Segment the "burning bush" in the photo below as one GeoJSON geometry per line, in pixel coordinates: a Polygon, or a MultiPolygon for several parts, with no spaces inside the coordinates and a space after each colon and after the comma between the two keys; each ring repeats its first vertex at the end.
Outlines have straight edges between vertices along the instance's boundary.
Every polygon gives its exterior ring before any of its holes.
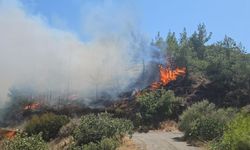
{"type": "Polygon", "coordinates": [[[170,66],[168,66],[165,68],[161,65],[159,66],[160,72],[160,81],[158,82],[153,82],[151,85],[151,90],[155,90],[161,87],[162,85],[165,86],[172,81],[176,80],[178,76],[184,76],[186,73],[186,69],[185,67],[181,68],[177,68],[173,70],[172,70],[170,66]]]}
{"type": "Polygon", "coordinates": [[[26,135],[28,134],[16,134],[18,135],[13,138],[14,139],[8,140],[3,141],[2,146],[0,148],[4,150],[48,150],[48,147],[44,140],[42,138],[41,134],[29,136],[26,135]]]}
{"type": "Polygon", "coordinates": [[[40,116],[34,115],[31,119],[27,124],[25,128],[25,130],[28,134],[29,135],[38,134],[41,132],[42,132],[42,136],[44,140],[48,141],[52,138],[55,138],[57,135],[61,127],[69,122],[69,118],[65,116],[61,115],[56,115],[51,113],[47,113],[40,116]]]}
{"type": "Polygon", "coordinates": [[[141,116],[143,123],[147,124],[156,123],[166,118],[171,116],[180,109],[180,107],[182,103],[182,98],[178,97],[175,97],[174,93],[171,91],[167,91],[163,89],[159,89],[161,90],[150,91],[152,92],[146,92],[137,97],[136,101],[137,100],[139,102],[140,106],[140,114],[136,114],[140,116],[141,116]]]}
{"type": "Polygon", "coordinates": [[[101,141],[105,138],[113,138],[118,141],[119,141],[122,136],[126,134],[132,134],[132,132],[133,126],[131,121],[124,119],[112,118],[111,114],[106,113],[102,113],[97,115],[91,114],[84,116],[81,119],[80,124],[75,130],[73,136],[76,141],[77,145],[83,145],[87,144],[91,142],[97,143],[101,141]]]}

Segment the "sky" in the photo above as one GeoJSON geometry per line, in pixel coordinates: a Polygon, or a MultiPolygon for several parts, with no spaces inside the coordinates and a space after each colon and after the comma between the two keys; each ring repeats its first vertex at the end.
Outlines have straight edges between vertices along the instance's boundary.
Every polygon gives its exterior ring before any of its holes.
{"type": "Polygon", "coordinates": [[[157,0],[153,1],[147,0],[138,0],[134,1],[130,0],[126,1],[116,0],[20,0],[24,5],[25,12],[35,15],[42,15],[52,27],[70,31],[76,33],[80,38],[87,39],[88,35],[84,33],[83,28],[84,24],[83,20],[85,14],[93,8],[98,7],[102,7],[103,5],[107,5],[112,9],[106,10],[115,13],[122,10],[132,14],[133,18],[141,32],[142,32],[150,38],[154,38],[157,33],[160,32],[162,36],[166,36],[169,31],[175,32],[177,35],[182,32],[184,27],[186,28],[188,33],[191,34],[196,29],[198,24],[205,23],[208,31],[213,33],[211,42],[222,40],[226,34],[244,45],[249,53],[250,51],[250,43],[249,39],[250,29],[250,0],[180,0],[157,0]]]}
{"type": "Polygon", "coordinates": [[[226,34],[239,42],[241,42],[250,53],[250,42],[249,38],[250,30],[250,0],[157,0],[153,1],[147,0],[135,0],[137,1],[130,0],[126,1],[118,0],[21,0],[24,6],[25,11],[33,15],[42,15],[52,27],[70,31],[78,35],[81,39],[85,40],[88,39],[88,35],[84,33],[83,27],[84,25],[84,15],[93,8],[107,6],[111,9],[105,9],[111,12],[111,14],[121,11],[127,11],[134,20],[136,20],[136,26],[149,38],[153,39],[159,31],[164,38],[170,30],[178,35],[181,31],[182,33],[184,27],[186,28],[188,33],[191,34],[196,29],[198,24],[205,23],[208,31],[213,33],[212,38],[210,42],[215,42],[223,39],[226,34]]]}

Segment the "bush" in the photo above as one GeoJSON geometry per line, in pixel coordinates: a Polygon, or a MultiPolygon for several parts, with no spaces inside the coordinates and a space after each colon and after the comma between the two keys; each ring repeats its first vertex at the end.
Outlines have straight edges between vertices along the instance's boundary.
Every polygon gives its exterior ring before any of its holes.
{"type": "Polygon", "coordinates": [[[250,114],[250,104],[248,105],[247,105],[241,108],[241,112],[245,114],[248,114],[246,113],[250,114]]]}
{"type": "Polygon", "coordinates": [[[186,131],[192,128],[192,124],[194,123],[196,119],[200,118],[205,117],[209,114],[213,113],[215,110],[215,105],[211,103],[210,103],[206,100],[204,100],[204,101],[193,104],[192,106],[187,108],[187,110],[183,112],[183,113],[180,117],[180,121],[179,126],[180,130],[185,131],[186,131]]]}
{"type": "Polygon", "coordinates": [[[76,141],[77,145],[83,145],[92,142],[96,143],[100,141],[104,138],[113,138],[120,139],[123,135],[128,134],[132,134],[133,125],[131,121],[124,119],[112,118],[111,114],[106,113],[102,113],[97,115],[91,114],[81,117],[80,123],[78,127],[74,130],[73,136],[76,141]]]}
{"type": "Polygon", "coordinates": [[[115,139],[111,138],[105,138],[100,141],[101,142],[95,143],[91,142],[88,144],[86,144],[82,146],[74,146],[70,149],[75,150],[83,150],[81,149],[88,150],[117,150],[115,149],[119,146],[119,142],[115,139]]]}
{"type": "Polygon", "coordinates": [[[67,137],[73,134],[74,131],[76,127],[80,124],[80,120],[76,119],[72,119],[70,122],[60,128],[59,135],[61,137],[67,137]]]}
{"type": "Polygon", "coordinates": [[[188,131],[187,132],[186,137],[200,139],[200,140],[204,140],[206,141],[211,140],[217,137],[221,137],[223,132],[223,128],[224,126],[222,122],[216,120],[216,119],[210,117],[208,118],[202,118],[195,120],[191,127],[192,128],[188,131]]]}
{"type": "Polygon", "coordinates": [[[48,147],[45,142],[42,138],[41,134],[29,136],[28,138],[27,134],[18,134],[13,138],[15,139],[7,140],[3,141],[2,145],[2,149],[5,150],[48,150],[48,147]]]}
{"type": "Polygon", "coordinates": [[[117,140],[110,138],[104,138],[104,139],[97,143],[92,143],[92,142],[89,144],[83,146],[83,149],[86,150],[84,149],[89,150],[117,150],[115,149],[119,146],[119,142],[117,140]]]}
{"type": "Polygon", "coordinates": [[[30,121],[29,120],[26,126],[25,125],[25,130],[28,134],[29,135],[37,134],[41,132],[42,132],[42,136],[44,140],[48,141],[52,138],[54,138],[56,137],[58,133],[60,128],[64,125],[68,123],[69,121],[68,117],[60,115],[56,115],[51,113],[47,113],[40,116],[35,115],[35,116],[32,117],[30,121]]]}
{"type": "Polygon", "coordinates": [[[226,125],[233,117],[236,111],[235,110],[231,108],[225,109],[216,109],[214,104],[212,104],[207,101],[204,101],[194,104],[185,111],[183,113],[180,117],[179,129],[180,128],[185,133],[185,137],[189,139],[196,139],[203,140],[207,141],[212,140],[215,138],[220,138],[223,134],[224,129],[226,125]]]}
{"type": "Polygon", "coordinates": [[[225,130],[223,135],[220,141],[219,142],[215,142],[210,145],[212,150],[213,149],[220,150],[220,149],[231,150],[249,150],[250,148],[250,117],[249,113],[240,113],[228,124],[228,128],[225,130]]]}
{"type": "Polygon", "coordinates": [[[163,89],[159,89],[161,90],[150,91],[152,92],[146,92],[141,95],[137,97],[137,101],[139,102],[140,106],[140,113],[145,124],[146,123],[157,122],[161,120],[174,114],[174,111],[177,111],[182,102],[182,99],[178,97],[175,97],[173,91],[167,91],[163,89]]]}

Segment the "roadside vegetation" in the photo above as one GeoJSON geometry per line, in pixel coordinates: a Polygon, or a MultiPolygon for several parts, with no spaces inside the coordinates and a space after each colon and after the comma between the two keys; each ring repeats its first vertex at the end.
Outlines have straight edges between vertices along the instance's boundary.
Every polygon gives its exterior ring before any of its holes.
{"type": "Polygon", "coordinates": [[[125,119],[113,118],[111,114],[106,113],[102,113],[97,115],[91,114],[81,117],[79,126],[76,127],[72,134],[75,140],[75,144],[73,149],[94,149],[101,150],[106,147],[108,147],[105,149],[115,150],[119,145],[122,139],[125,135],[129,135],[131,136],[133,132],[133,125],[131,121],[125,119]]]}
{"type": "Polygon", "coordinates": [[[139,108],[137,113],[136,114],[135,124],[138,126],[158,127],[159,123],[164,120],[176,116],[181,109],[181,107],[183,100],[181,97],[175,97],[174,92],[172,91],[168,91],[164,89],[161,89],[157,90],[143,93],[136,98],[136,100],[139,104],[139,108]]]}
{"type": "Polygon", "coordinates": [[[229,150],[245,150],[250,149],[250,110],[249,112],[245,112],[244,109],[240,112],[239,112],[233,120],[229,122],[228,123],[223,133],[223,136],[217,140],[212,141],[210,144],[210,148],[214,150],[218,150],[222,149],[229,150]]]}

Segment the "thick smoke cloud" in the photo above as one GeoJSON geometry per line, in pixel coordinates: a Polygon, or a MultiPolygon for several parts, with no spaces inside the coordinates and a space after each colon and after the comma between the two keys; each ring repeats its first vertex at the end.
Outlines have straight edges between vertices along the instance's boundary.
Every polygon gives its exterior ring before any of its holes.
{"type": "Polygon", "coordinates": [[[6,2],[8,1],[0,1],[0,94],[0,101],[3,102],[8,99],[7,94],[10,88],[15,87],[21,88],[28,87],[38,92],[48,92],[62,93],[69,92],[77,93],[83,97],[92,97],[98,92],[108,91],[110,95],[115,95],[125,89],[135,81],[140,75],[143,69],[141,64],[143,57],[140,55],[142,54],[148,57],[145,50],[149,49],[143,37],[133,34],[136,26],[132,16],[123,12],[119,13],[112,13],[116,16],[105,13],[105,7],[99,7],[85,15],[84,26],[84,32],[90,35],[91,39],[86,42],[82,41],[73,33],[53,28],[47,25],[45,20],[40,16],[34,16],[26,14],[21,4],[16,1],[6,2]]]}

